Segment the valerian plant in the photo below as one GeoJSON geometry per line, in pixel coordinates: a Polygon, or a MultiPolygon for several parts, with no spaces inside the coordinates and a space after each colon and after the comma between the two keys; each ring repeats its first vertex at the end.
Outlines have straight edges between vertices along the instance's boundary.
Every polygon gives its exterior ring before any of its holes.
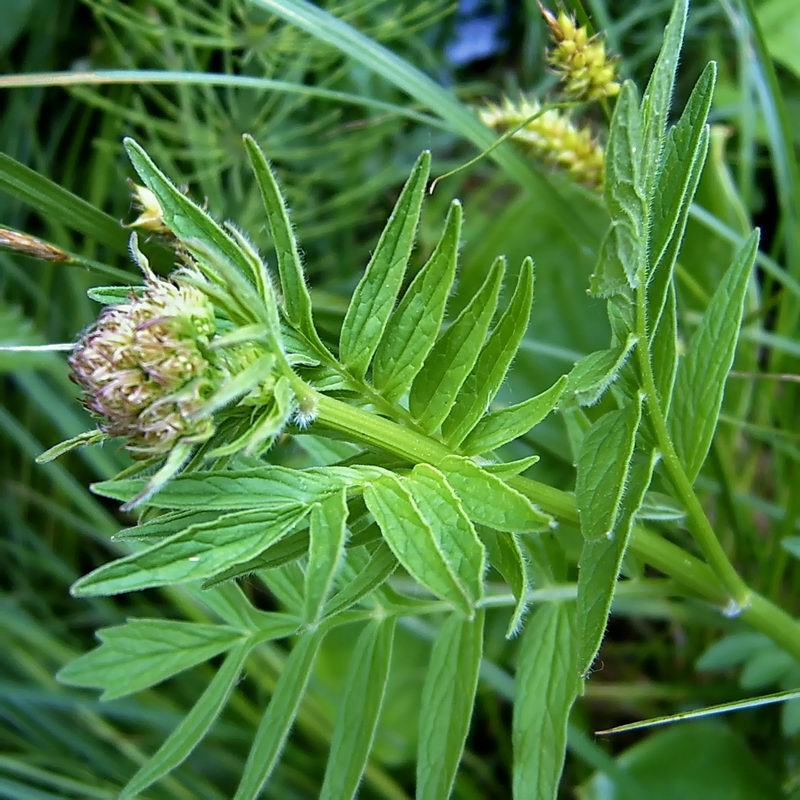
{"type": "Polygon", "coordinates": [[[590,292],[607,304],[612,340],[537,395],[506,408],[494,404],[529,323],[534,293],[534,261],[519,266],[504,310],[498,308],[507,262],[498,256],[458,316],[446,320],[446,306],[456,275],[463,208],[453,201],[434,251],[413,278],[406,275],[429,177],[431,154],[420,155],[355,290],[336,343],[320,331],[287,208],[270,165],[253,139],[244,137],[276,254],[275,275],[237,227],[218,224],[163,174],[138,143],[125,141],[147,202],[144,222],[174,248],[177,267],[168,277],[156,276],[132,238],[131,252],[144,274],[143,286],[95,288],[91,296],[107,306],[70,355],[71,372],[98,427],[46,453],[45,460],[78,445],[119,437],[135,459],[134,466],[93,490],[141,513],[136,524],[119,534],[131,551],[75,582],[76,597],[111,595],[180,584],[207,604],[218,624],[140,618],[98,632],[100,645],[62,670],[62,682],[101,689],[109,699],[140,691],[215,656],[225,656],[196,705],[125,787],[122,797],[135,797],[179,764],[206,734],[244,672],[249,655],[264,642],[285,639],[291,648],[253,739],[235,798],[258,797],[280,759],[326,636],[338,626],[360,626],[342,690],[320,797],[338,800],[356,795],[380,717],[398,618],[440,616],[422,695],[416,781],[417,797],[437,799],[450,795],[468,733],[481,669],[485,615],[511,608],[507,636],[519,636],[512,730],[515,798],[554,798],[559,788],[570,711],[598,654],[626,552],[671,578],[676,591],[744,621],[794,658],[800,658],[800,624],[745,584],[727,557],[693,487],[709,449],[742,322],[743,303],[757,249],[757,233],[748,238],[721,281],[684,353],[679,352],[673,273],[709,143],[708,116],[716,73],[713,63],[704,71],[676,124],[667,124],[687,9],[686,0],[677,0],[654,71],[641,100],[631,81],[619,89],[606,149],[604,193],[610,224],[598,256],[590,292]],[[502,450],[559,408],[577,419],[574,493],[535,480],[536,456],[506,463],[502,450]],[[302,432],[359,446],[352,456],[299,470],[270,462],[287,440],[302,432]],[[646,526],[655,479],[672,497],[673,523],[689,529],[702,559],[646,526]],[[565,542],[579,543],[576,596],[528,608],[532,590],[564,575],[565,542]],[[258,609],[235,582],[252,574],[273,593],[280,611],[258,609]],[[509,587],[500,593],[487,589],[487,574],[509,587]]]}

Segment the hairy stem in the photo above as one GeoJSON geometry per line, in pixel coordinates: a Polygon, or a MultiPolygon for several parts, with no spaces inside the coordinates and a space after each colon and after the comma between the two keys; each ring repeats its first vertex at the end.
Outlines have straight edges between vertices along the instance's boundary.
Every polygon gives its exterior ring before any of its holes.
{"type": "Polygon", "coordinates": [[[746,608],[753,593],[733,566],[714,531],[675,450],[661,406],[650,359],[649,339],[647,334],[646,297],[644,289],[637,292],[636,315],[636,332],[639,337],[637,354],[647,410],[665,466],[675,489],[687,512],[689,523],[689,529],[708,563],[730,595],[732,601],[738,609],[746,608]]]}
{"type": "MultiPolygon", "coordinates": [[[[327,396],[316,393],[318,424],[345,434],[350,438],[415,463],[439,463],[454,452],[439,441],[407,429],[390,420],[327,396]]],[[[631,547],[643,560],[671,578],[687,592],[720,606],[730,600],[730,590],[717,571],[681,548],[639,525],[634,531],[631,547]]],[[[737,575],[737,580],[745,590],[749,603],[736,609],[748,624],[770,637],[776,643],[800,661],[800,623],[770,601],[751,591],[737,575]]],[[[540,482],[520,476],[510,479],[509,484],[561,521],[572,524],[578,524],[578,512],[573,495],[540,482]]],[[[691,493],[704,520],[709,524],[692,489],[691,493]]]]}

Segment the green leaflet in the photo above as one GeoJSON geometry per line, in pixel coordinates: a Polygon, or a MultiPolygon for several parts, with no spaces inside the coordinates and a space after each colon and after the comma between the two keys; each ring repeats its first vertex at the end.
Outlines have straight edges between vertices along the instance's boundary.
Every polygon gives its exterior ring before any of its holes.
{"type": "Polygon", "coordinates": [[[81,433],[50,448],[36,457],[36,463],[41,464],[45,464],[57,459],[76,448],[101,443],[109,438],[107,434],[99,430],[95,429],[81,433]]]}
{"type": "Polygon", "coordinates": [[[365,501],[381,530],[385,540],[399,561],[412,577],[439,597],[449,602],[465,615],[472,616],[473,612],[470,589],[462,583],[454,566],[449,560],[451,553],[440,551],[439,541],[447,532],[433,530],[436,520],[425,518],[413,498],[408,487],[396,476],[387,475],[367,486],[364,492],[365,501]]]}
{"type": "Polygon", "coordinates": [[[140,285],[130,285],[115,286],[102,286],[90,287],[86,292],[87,296],[92,300],[103,305],[119,305],[129,303],[132,297],[143,293],[143,287],[140,285]]]}
{"type": "Polygon", "coordinates": [[[142,766],[120,793],[120,800],[129,800],[180,764],[204,737],[226,703],[238,680],[251,646],[249,642],[245,642],[232,649],[206,689],[188,714],[174,730],[151,759],[142,766]]]}
{"type": "Polygon", "coordinates": [[[222,515],[217,511],[197,511],[183,510],[179,511],[167,512],[132,527],[123,529],[113,535],[112,540],[116,541],[133,540],[162,539],[175,534],[192,525],[218,519],[222,515]]]}
{"type": "Polygon", "coordinates": [[[456,401],[442,425],[442,437],[451,447],[457,447],[476,425],[497,394],[528,327],[533,296],[534,280],[532,259],[526,258],[522,265],[515,290],[507,308],[481,350],[477,360],[458,393],[456,401]]]}
{"type": "Polygon", "coordinates": [[[276,765],[303,698],[319,647],[325,632],[319,631],[314,633],[308,633],[299,639],[285,663],[273,691],[271,699],[262,717],[252,744],[234,800],[256,800],[276,765]]]}
{"type": "Polygon", "coordinates": [[[500,533],[484,528],[481,532],[481,538],[485,545],[489,556],[489,561],[493,568],[497,570],[509,586],[516,600],[516,604],[507,629],[506,638],[512,638],[518,633],[522,626],[522,621],[528,605],[528,592],[530,588],[525,559],[520,543],[519,538],[516,534],[500,533]]]}
{"type": "Polygon", "coordinates": [[[557,405],[567,386],[567,376],[561,376],[552,386],[540,394],[518,404],[485,415],[475,426],[461,445],[460,450],[466,455],[478,455],[494,450],[526,433],[542,421],[557,405]]]}
{"type": "Polygon", "coordinates": [[[754,231],[735,257],[733,263],[715,291],[699,326],[692,337],[685,355],[678,366],[670,424],[673,442],[690,481],[694,481],[707,455],[713,436],[722,403],[726,379],[732,365],[742,319],[744,300],[759,241],[758,231],[754,231]]]}
{"type": "Polygon", "coordinates": [[[412,385],[409,397],[409,409],[425,431],[430,432],[436,430],[446,417],[455,403],[463,384],[476,362],[485,339],[496,306],[505,267],[505,258],[497,258],[493,264],[482,286],[457,318],[438,340],[426,359],[422,370],[416,377],[412,385]]]}
{"type": "Polygon", "coordinates": [[[462,219],[461,204],[454,200],[450,207],[442,235],[434,251],[422,270],[417,274],[390,318],[375,355],[373,366],[373,383],[376,389],[389,399],[395,402],[407,391],[435,343],[443,319],[447,299],[455,276],[462,219]]]}
{"type": "Polygon", "coordinates": [[[528,499],[507,484],[500,478],[479,467],[470,459],[457,456],[447,456],[441,463],[439,467],[458,496],[469,518],[474,522],[497,530],[511,532],[535,532],[549,529],[552,523],[552,517],[542,512],[528,499]]]}
{"type": "Polygon", "coordinates": [[[574,393],[577,403],[582,406],[591,406],[598,402],[603,395],[616,379],[638,341],[636,335],[630,333],[624,342],[615,347],[605,350],[592,353],[579,360],[569,374],[568,381],[565,391],[567,395],[574,393]]]}
{"type": "Polygon", "coordinates": [[[520,475],[537,463],[540,459],[539,455],[535,455],[508,462],[500,462],[484,464],[483,469],[493,475],[506,479],[520,475]]]}
{"type": "Polygon", "coordinates": [[[658,189],[653,196],[651,211],[650,260],[653,267],[660,266],[671,275],[673,264],[661,264],[672,238],[682,239],[694,190],[692,178],[694,172],[702,169],[708,149],[707,120],[713,95],[716,78],[716,64],[710,62],[696,84],[679,121],[669,130],[657,180],[658,189]]]}
{"type": "Polygon", "coordinates": [[[103,689],[102,700],[114,699],[143,690],[227,650],[244,636],[244,632],[228,626],[153,619],[131,619],[126,624],[98,630],[96,634],[102,644],[71,662],[58,673],[58,680],[68,685],[103,689]]]}
{"type": "MultiPolygon", "coordinates": [[[[178,476],[145,504],[153,507],[173,509],[194,509],[201,503],[204,509],[275,509],[297,504],[317,502],[343,488],[359,486],[366,480],[381,474],[379,469],[368,467],[328,467],[299,470],[276,466],[265,466],[246,470],[235,470],[219,472],[198,472],[178,476]]],[[[95,493],[118,500],[126,500],[139,493],[145,482],[137,479],[97,482],[91,487],[95,493]]]]}
{"type": "Polygon", "coordinates": [[[309,624],[317,623],[320,618],[342,558],[347,531],[346,524],[348,511],[345,490],[340,491],[312,508],[310,522],[310,537],[308,563],[305,576],[304,597],[304,621],[309,624]]]}
{"type": "Polygon", "coordinates": [[[448,565],[465,591],[471,605],[475,606],[483,595],[483,576],[486,567],[485,550],[457,496],[441,472],[428,464],[419,464],[413,470],[410,477],[405,483],[424,519],[430,527],[439,550],[443,554],[448,565]]]}
{"type": "Polygon", "coordinates": [[[666,129],[671,103],[679,55],[681,50],[688,11],[689,0],[675,0],[670,19],[664,34],[663,44],[643,97],[641,110],[642,124],[642,137],[641,160],[643,176],[643,182],[647,197],[651,197],[655,189],[656,176],[661,164],[666,129]]]}
{"type": "Polygon", "coordinates": [[[322,347],[313,321],[311,299],[305,281],[301,258],[282,193],[270,165],[255,140],[246,134],[243,139],[261,194],[276,255],[286,317],[315,345],[322,347]]]}
{"type": "Polygon", "coordinates": [[[302,505],[280,510],[247,511],[226,515],[216,520],[192,526],[137,553],[122,558],[100,567],[77,581],[71,589],[74,596],[103,596],[158,586],[207,579],[238,563],[252,559],[281,538],[300,522],[309,510],[302,505]]]}
{"type": "Polygon", "coordinates": [[[355,796],[369,756],[385,692],[391,658],[395,626],[395,617],[367,624],[359,637],[352,654],[335,724],[320,800],[348,800],[355,796]]]}
{"type": "Polygon", "coordinates": [[[583,440],[578,458],[575,494],[580,517],[581,531],[586,542],[609,537],[614,531],[627,481],[637,432],[641,418],[641,402],[636,400],[621,409],[609,412],[596,421],[583,440]]]}
{"type": "Polygon", "coordinates": [[[631,467],[627,488],[610,538],[584,541],[579,562],[579,571],[577,595],[577,671],[583,675],[588,672],[600,648],[605,631],[619,573],[635,519],[651,480],[657,459],[654,452],[648,458],[635,460],[631,467]]]}
{"type": "Polygon", "coordinates": [[[526,624],[520,647],[516,672],[512,735],[514,757],[513,796],[515,800],[553,800],[557,795],[565,755],[567,726],[570,710],[578,692],[579,680],[575,665],[575,636],[574,603],[546,603],[536,610],[526,624]]]}
{"type": "Polygon", "coordinates": [[[605,198],[612,222],[611,228],[603,241],[596,269],[591,281],[591,292],[597,296],[608,297],[640,284],[644,267],[645,247],[647,232],[647,210],[645,205],[640,163],[642,145],[637,94],[633,82],[625,81],[618,99],[612,120],[606,154],[605,198]]]}
{"type": "Polygon", "coordinates": [[[302,616],[304,604],[303,588],[304,584],[304,573],[300,565],[295,560],[268,570],[260,570],[257,574],[268,590],[278,601],[279,605],[290,615],[302,616]]]}
{"type": "Polygon", "coordinates": [[[450,795],[469,729],[483,650],[483,633],[485,612],[481,610],[471,622],[453,614],[444,621],[434,643],[421,698],[417,763],[416,800],[446,800],[450,795]]]}
{"type": "Polygon", "coordinates": [[[351,580],[346,583],[328,602],[324,611],[325,619],[346,610],[375,589],[383,584],[394,572],[398,566],[398,562],[389,546],[381,540],[372,552],[369,563],[351,580]]]}
{"type": "Polygon", "coordinates": [[[430,151],[423,151],[401,193],[362,278],[354,292],[343,323],[340,338],[339,357],[344,366],[358,378],[364,377],[385,329],[403,279],[413,246],[423,197],[430,171],[430,151]]]}
{"type": "Polygon", "coordinates": [[[663,415],[668,416],[671,404],[678,360],[677,351],[678,347],[676,295],[674,285],[668,285],[666,300],[663,311],[660,315],[657,326],[650,338],[651,360],[655,383],[663,415]]]}

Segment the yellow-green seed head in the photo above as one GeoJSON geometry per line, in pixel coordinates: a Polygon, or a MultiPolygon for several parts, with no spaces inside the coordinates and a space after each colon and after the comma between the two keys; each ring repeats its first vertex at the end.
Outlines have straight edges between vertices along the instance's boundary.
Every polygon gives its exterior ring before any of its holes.
{"type": "Polygon", "coordinates": [[[479,111],[480,118],[488,127],[500,132],[507,131],[525,123],[522,127],[511,135],[511,139],[544,163],[565,171],[577,181],[594,188],[602,187],[604,176],[604,152],[602,147],[594,138],[589,128],[576,126],[566,114],[556,109],[542,110],[537,101],[521,98],[517,104],[506,98],[501,105],[490,104],[479,111]]]}
{"type": "Polygon", "coordinates": [[[580,100],[600,100],[614,96],[620,92],[620,84],[615,80],[616,72],[613,60],[607,55],[604,43],[597,36],[589,37],[586,26],[577,26],[575,18],[561,11],[557,16],[540,4],[540,9],[550,30],[553,45],[548,51],[548,61],[551,66],[560,76],[566,94],[580,100]]]}

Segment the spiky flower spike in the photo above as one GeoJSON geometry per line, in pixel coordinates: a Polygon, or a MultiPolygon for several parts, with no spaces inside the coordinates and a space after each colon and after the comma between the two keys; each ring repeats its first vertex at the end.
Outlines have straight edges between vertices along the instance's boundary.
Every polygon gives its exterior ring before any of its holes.
{"type": "Polygon", "coordinates": [[[589,128],[576,126],[567,115],[556,109],[542,110],[537,101],[522,98],[516,104],[506,97],[502,105],[490,104],[479,112],[480,118],[488,127],[500,132],[507,131],[525,123],[520,129],[512,134],[511,139],[529,151],[541,161],[564,170],[578,181],[592,187],[602,187],[604,175],[604,152],[602,147],[594,138],[589,128]]]}
{"type": "Polygon", "coordinates": [[[617,95],[620,90],[620,85],[616,80],[616,71],[614,61],[607,55],[604,42],[597,36],[589,37],[586,26],[577,26],[575,18],[562,11],[556,16],[539,2],[539,6],[550,30],[554,45],[548,50],[548,60],[551,66],[560,76],[566,93],[575,99],[584,100],[600,100],[617,95]]]}

